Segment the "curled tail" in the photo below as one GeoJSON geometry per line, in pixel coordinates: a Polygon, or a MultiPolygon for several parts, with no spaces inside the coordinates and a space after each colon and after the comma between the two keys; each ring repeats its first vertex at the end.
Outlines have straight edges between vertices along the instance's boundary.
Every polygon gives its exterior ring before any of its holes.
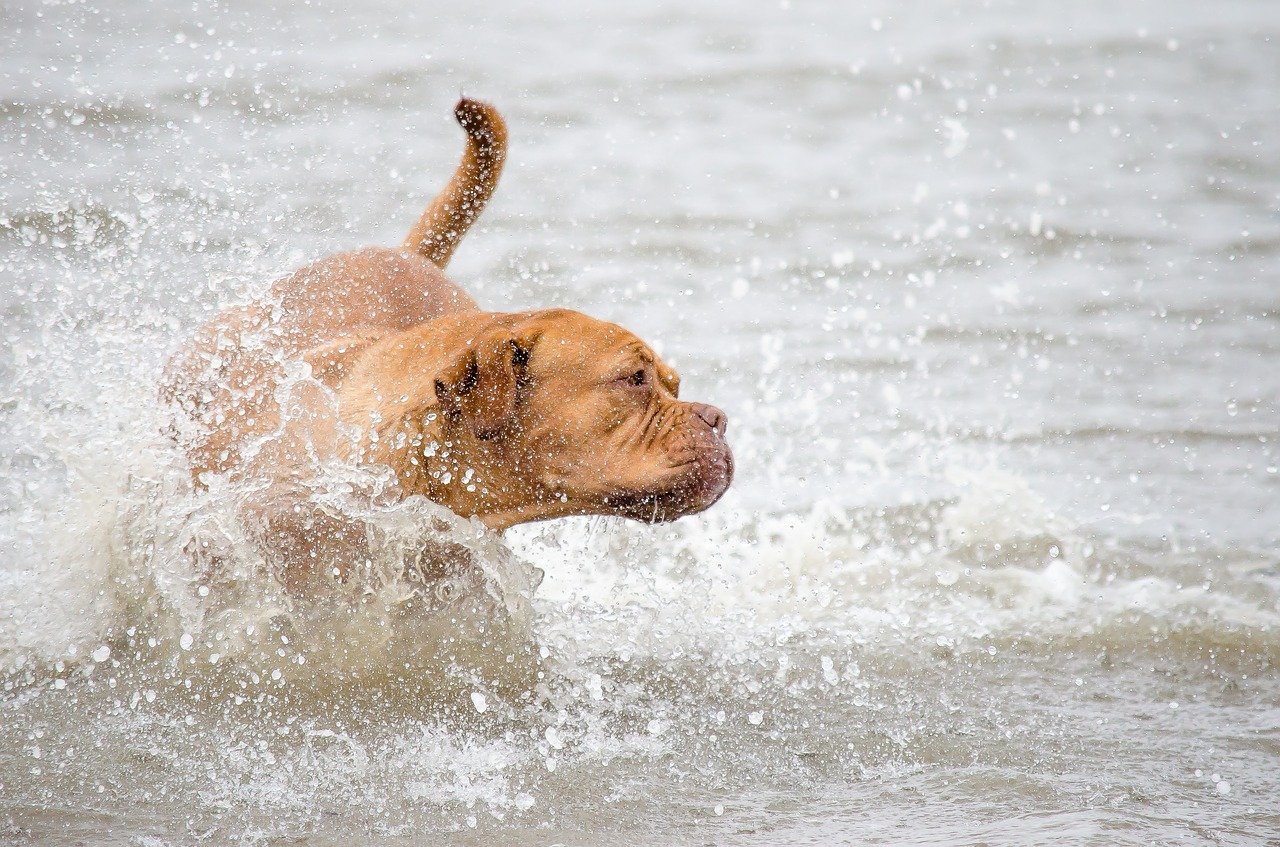
{"type": "Polygon", "coordinates": [[[409,233],[402,247],[419,253],[442,268],[446,266],[459,242],[479,215],[496,187],[506,155],[507,145],[507,129],[504,121],[494,106],[464,97],[457,104],[453,113],[467,135],[467,144],[460,164],[444,190],[435,198],[409,233]]]}

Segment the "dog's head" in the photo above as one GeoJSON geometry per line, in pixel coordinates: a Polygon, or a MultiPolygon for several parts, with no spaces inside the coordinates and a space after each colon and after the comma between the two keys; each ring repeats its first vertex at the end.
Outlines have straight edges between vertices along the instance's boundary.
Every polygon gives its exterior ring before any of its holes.
{"type": "Polygon", "coordinates": [[[425,447],[437,454],[423,461],[428,494],[464,514],[475,514],[495,529],[546,518],[578,514],[618,515],[648,522],[668,521],[704,510],[724,495],[733,475],[733,459],[724,437],[727,416],[715,407],[679,399],[679,376],[636,336],[621,327],[568,310],[549,310],[462,320],[452,332],[443,366],[437,369],[431,385],[445,446],[425,447]]]}

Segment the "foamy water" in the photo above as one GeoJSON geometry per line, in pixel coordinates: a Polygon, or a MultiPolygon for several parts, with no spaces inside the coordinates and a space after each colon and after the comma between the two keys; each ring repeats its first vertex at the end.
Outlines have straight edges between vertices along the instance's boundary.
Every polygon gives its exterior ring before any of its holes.
{"type": "Polygon", "coordinates": [[[348,8],[46,4],[0,10],[0,488],[0,840],[20,843],[733,844],[1263,844],[1280,832],[1280,288],[1280,105],[1280,21],[1266,2],[1096,4],[652,6],[611,10],[512,4],[433,9],[376,2],[348,8]],[[503,186],[450,270],[488,308],[568,305],[637,330],[683,373],[685,394],[726,408],[739,477],[711,512],[656,529],[603,518],[521,527],[500,538],[425,501],[381,496],[378,471],[330,468],[320,498],[375,530],[374,555],[345,590],[308,604],[285,596],[236,514],[246,486],[191,492],[154,393],[162,362],[202,320],[309,259],[363,243],[396,244],[454,164],[462,141],[448,114],[459,88],[500,105],[514,142],[503,186]]]}

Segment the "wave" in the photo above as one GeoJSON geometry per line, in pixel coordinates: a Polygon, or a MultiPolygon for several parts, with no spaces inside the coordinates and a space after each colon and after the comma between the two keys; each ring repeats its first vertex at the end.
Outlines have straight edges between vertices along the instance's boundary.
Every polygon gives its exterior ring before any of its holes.
{"type": "Polygon", "coordinates": [[[141,223],[138,216],[99,204],[90,204],[83,206],[65,206],[58,208],[33,210],[0,216],[0,240],[13,240],[26,247],[46,245],[59,249],[71,248],[100,250],[105,243],[123,241],[138,234],[141,223]]]}
{"type": "Polygon", "coordinates": [[[1190,657],[1235,646],[1246,662],[1280,662],[1280,564],[1259,551],[1142,549],[1091,536],[1053,513],[1019,477],[993,469],[952,468],[948,479],[958,496],[909,506],[852,510],[821,503],[801,514],[726,514],[676,524],[669,532],[603,519],[516,530],[506,540],[417,496],[398,501],[381,495],[389,481],[374,470],[330,469],[320,501],[374,531],[373,555],[349,585],[337,585],[332,596],[303,601],[287,596],[236,510],[253,489],[243,482],[194,492],[170,446],[134,442],[113,457],[102,457],[73,487],[70,503],[47,503],[26,514],[29,568],[1,572],[14,599],[0,631],[0,667],[23,671],[86,662],[100,649],[223,676],[255,675],[283,684],[413,677],[423,684],[448,668],[471,667],[511,680],[537,674],[533,644],[549,639],[580,658],[693,650],[725,657],[748,645],[766,645],[782,631],[898,650],[929,642],[976,655],[993,647],[1054,652],[1087,643],[1101,650],[1170,650],[1190,657]],[[543,569],[573,589],[569,596],[532,598],[543,569]],[[427,578],[427,562],[447,562],[447,580],[427,578]],[[652,635],[634,642],[638,628],[652,635]]]}
{"type": "Polygon", "coordinates": [[[419,693],[452,688],[460,671],[472,685],[501,686],[537,671],[530,660],[531,596],[542,574],[513,555],[492,532],[418,496],[397,501],[384,495],[390,478],[377,472],[336,468],[319,486],[322,507],[371,527],[370,556],[325,595],[307,599],[289,595],[279,582],[268,555],[239,518],[241,504],[255,492],[251,483],[224,482],[195,491],[173,445],[135,441],[114,455],[83,457],[67,498],[25,514],[27,567],[0,572],[12,599],[0,631],[0,667],[35,683],[93,670],[100,663],[136,662],[199,678],[202,684],[338,688],[354,684],[412,685],[419,693]]]}
{"type": "Polygon", "coordinates": [[[9,98],[0,100],[0,120],[26,119],[67,124],[72,127],[85,129],[123,127],[138,127],[151,123],[155,118],[154,108],[144,102],[124,97],[98,100],[76,100],[56,98],[39,99],[27,98],[21,99],[9,98]]]}

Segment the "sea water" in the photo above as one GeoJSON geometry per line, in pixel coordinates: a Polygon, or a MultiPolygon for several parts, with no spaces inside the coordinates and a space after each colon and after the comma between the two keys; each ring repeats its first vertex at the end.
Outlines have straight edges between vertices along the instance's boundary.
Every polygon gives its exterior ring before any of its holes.
{"type": "Polygon", "coordinates": [[[0,4],[0,749],[0,842],[26,844],[1138,844],[1265,844],[1280,838],[1280,102],[1280,17],[1269,2],[577,3],[145,4],[96,1],[0,4]],[[491,100],[507,115],[513,141],[502,187],[449,270],[488,309],[566,305],[633,328],[682,373],[684,395],[724,407],[739,472],[729,495],[709,512],[661,527],[590,518],[518,528],[500,538],[421,499],[378,498],[378,469],[330,469],[327,504],[370,525],[377,554],[347,592],[307,604],[282,593],[236,518],[243,484],[192,492],[154,391],[164,359],[215,311],[261,294],[277,275],[341,248],[398,242],[455,165],[463,140],[449,113],[459,91],[491,100]],[[422,556],[451,563],[445,581],[413,579],[422,556]]]}

